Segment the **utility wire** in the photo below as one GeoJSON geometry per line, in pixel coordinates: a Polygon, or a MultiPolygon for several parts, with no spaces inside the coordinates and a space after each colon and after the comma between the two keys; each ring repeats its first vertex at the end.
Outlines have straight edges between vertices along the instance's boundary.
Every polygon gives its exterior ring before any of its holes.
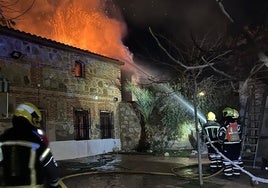
{"type": "MultiPolygon", "coordinates": [[[[18,18],[26,14],[33,6],[36,0],[33,0],[29,7],[20,14],[14,17],[6,19],[8,21],[10,21],[18,18]]],[[[9,7],[7,7],[3,5],[1,5],[7,9],[9,7]]],[[[11,6],[10,4],[9,6],[11,6]]]]}

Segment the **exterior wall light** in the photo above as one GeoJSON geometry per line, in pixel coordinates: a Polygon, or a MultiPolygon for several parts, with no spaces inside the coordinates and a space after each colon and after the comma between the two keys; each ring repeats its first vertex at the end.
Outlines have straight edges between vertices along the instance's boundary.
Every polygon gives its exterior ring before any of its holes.
{"type": "Polygon", "coordinates": [[[21,58],[23,54],[21,52],[17,51],[12,51],[12,53],[10,53],[10,56],[15,59],[17,59],[21,58]]]}

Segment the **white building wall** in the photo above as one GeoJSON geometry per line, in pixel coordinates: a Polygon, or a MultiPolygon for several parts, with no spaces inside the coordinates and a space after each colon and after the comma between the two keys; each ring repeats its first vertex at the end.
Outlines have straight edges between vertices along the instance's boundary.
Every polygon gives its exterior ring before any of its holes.
{"type": "Polygon", "coordinates": [[[121,150],[121,144],[120,139],[95,139],[97,140],[92,140],[72,141],[60,141],[50,142],[50,147],[54,156],[56,160],[63,160],[79,158],[98,155],[100,154],[104,154],[110,152],[117,151],[121,150]]]}

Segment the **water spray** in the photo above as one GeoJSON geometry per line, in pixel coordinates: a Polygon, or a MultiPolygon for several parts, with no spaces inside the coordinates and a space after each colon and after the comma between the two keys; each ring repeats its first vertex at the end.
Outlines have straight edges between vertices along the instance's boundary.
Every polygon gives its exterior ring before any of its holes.
{"type": "MultiPolygon", "coordinates": [[[[194,109],[193,105],[189,103],[186,99],[183,98],[183,96],[177,94],[172,90],[173,89],[164,84],[158,84],[157,86],[160,90],[170,94],[170,98],[171,97],[177,102],[182,105],[185,109],[194,115],[194,109]]],[[[206,118],[201,112],[197,110],[197,115],[200,121],[204,123],[206,122],[206,118]]]]}

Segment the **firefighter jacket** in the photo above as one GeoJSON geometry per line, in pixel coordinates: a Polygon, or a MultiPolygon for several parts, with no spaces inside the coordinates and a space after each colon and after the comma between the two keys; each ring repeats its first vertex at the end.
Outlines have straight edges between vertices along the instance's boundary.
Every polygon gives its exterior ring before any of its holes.
{"type": "Polygon", "coordinates": [[[6,186],[10,187],[14,186],[33,187],[37,187],[41,185],[47,185],[47,187],[58,187],[58,182],[59,176],[58,171],[57,164],[51,152],[45,137],[39,134],[38,129],[30,125],[23,126],[14,126],[3,133],[0,137],[0,150],[2,150],[2,155],[1,167],[2,171],[0,173],[3,177],[0,178],[0,186],[4,187],[6,186]]]}
{"type": "Polygon", "coordinates": [[[231,144],[240,143],[241,141],[241,125],[235,120],[230,118],[226,120],[220,128],[219,130],[218,137],[221,143],[227,144],[231,144]]]}
{"type": "Polygon", "coordinates": [[[207,123],[203,124],[202,129],[202,141],[203,141],[207,144],[209,143],[208,138],[208,136],[211,141],[211,143],[214,143],[219,141],[218,138],[218,133],[220,126],[220,124],[214,121],[208,121],[207,123]]]}

